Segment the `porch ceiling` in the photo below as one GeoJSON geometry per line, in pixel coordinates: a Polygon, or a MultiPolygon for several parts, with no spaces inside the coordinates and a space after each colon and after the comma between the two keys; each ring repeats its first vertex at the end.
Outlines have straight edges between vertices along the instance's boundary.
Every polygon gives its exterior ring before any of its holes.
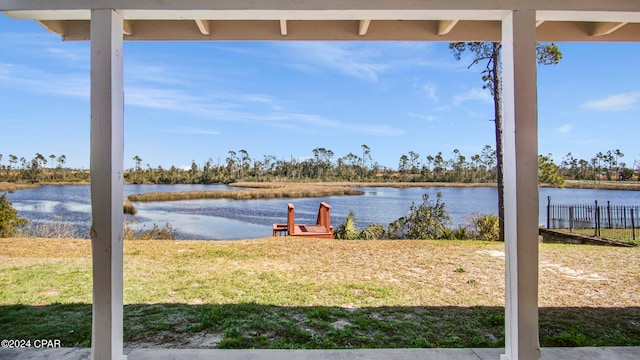
{"type": "Polygon", "coordinates": [[[125,19],[123,31],[125,40],[343,40],[436,41],[499,41],[501,37],[501,20],[513,9],[537,9],[537,37],[539,41],[640,41],[640,1],[634,0],[485,0],[304,0],[220,0],[216,1],[196,0],[99,0],[95,1],[77,0],[0,0],[0,10],[12,18],[36,20],[47,29],[62,36],[63,40],[88,40],[91,9],[108,8],[117,9],[125,19]]]}

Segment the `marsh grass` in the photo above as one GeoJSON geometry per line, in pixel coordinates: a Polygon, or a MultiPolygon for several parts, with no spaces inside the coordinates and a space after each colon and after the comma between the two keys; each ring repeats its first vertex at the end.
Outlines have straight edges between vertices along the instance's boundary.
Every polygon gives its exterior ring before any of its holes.
{"type": "Polygon", "coordinates": [[[123,208],[124,214],[133,215],[134,215],[137,213],[137,209],[135,207],[128,199],[124,199],[123,202],[123,208]]]}
{"type": "Polygon", "coordinates": [[[231,186],[245,187],[244,189],[179,192],[155,192],[128,196],[128,200],[135,202],[152,201],[170,201],[204,199],[229,199],[242,200],[261,199],[284,198],[300,198],[333,196],[354,195],[361,195],[364,193],[360,190],[354,189],[346,185],[337,185],[333,183],[236,183],[231,186]]]}
{"type": "Polygon", "coordinates": [[[640,182],[626,181],[601,181],[573,180],[565,180],[565,188],[589,189],[612,190],[623,190],[636,191],[640,190],[640,182]]]}
{"type": "MultiPolygon", "coordinates": [[[[371,347],[499,347],[504,345],[504,265],[503,244],[467,241],[346,241],[284,238],[267,238],[241,241],[125,241],[125,345],[197,348],[348,348],[371,347]]],[[[640,264],[637,260],[638,249],[540,244],[540,329],[542,346],[640,345],[640,264]]],[[[20,239],[0,239],[0,334],[9,338],[60,338],[65,346],[88,346],[90,341],[91,307],[91,248],[89,240],[20,239]]]]}
{"type": "Polygon", "coordinates": [[[40,185],[34,184],[21,183],[5,182],[0,182],[0,192],[14,192],[14,191],[27,189],[34,188],[38,187],[40,185]]]}

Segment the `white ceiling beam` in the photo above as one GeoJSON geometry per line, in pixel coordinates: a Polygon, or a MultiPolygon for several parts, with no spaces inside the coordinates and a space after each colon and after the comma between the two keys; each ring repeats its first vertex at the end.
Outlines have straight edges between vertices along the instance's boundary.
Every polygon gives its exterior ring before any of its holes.
{"type": "MultiPolygon", "coordinates": [[[[177,10],[164,10],[159,7],[145,8],[141,7],[135,8],[120,7],[118,11],[125,19],[134,20],[191,20],[198,19],[221,20],[277,20],[281,19],[296,20],[359,20],[363,19],[376,20],[448,20],[453,19],[473,21],[487,20],[492,21],[500,21],[512,11],[495,8],[497,9],[487,10],[459,7],[455,9],[444,10],[433,7],[428,8],[422,7],[418,4],[412,9],[389,9],[369,8],[340,10],[335,8],[323,10],[313,9],[305,10],[292,8],[274,9],[262,9],[256,8],[244,9],[230,5],[225,9],[218,10],[181,7],[177,10]]],[[[83,7],[67,9],[50,9],[46,6],[51,3],[58,4],[60,1],[37,1],[41,4],[30,9],[6,5],[15,3],[22,4],[25,0],[0,0],[0,11],[15,19],[64,20],[90,20],[90,4],[83,7]]],[[[634,11],[587,11],[590,9],[573,11],[561,10],[547,10],[541,9],[537,11],[537,20],[544,21],[626,22],[640,23],[640,1],[637,1],[634,11]]],[[[220,2],[205,2],[212,5],[220,2]]]]}
{"type": "MultiPolygon", "coordinates": [[[[443,41],[451,42],[462,41],[501,41],[500,23],[491,21],[460,21],[450,34],[438,36],[438,21],[375,21],[375,30],[370,27],[365,37],[358,35],[358,21],[296,21],[294,29],[286,36],[282,36],[278,28],[279,20],[263,21],[249,21],[221,21],[211,22],[212,31],[215,35],[215,40],[248,41],[286,40],[325,41],[339,40],[356,41],[443,41]]],[[[549,42],[616,41],[640,41],[640,23],[630,23],[610,35],[597,37],[591,36],[594,23],[577,23],[553,21],[548,21],[537,28],[539,41],[549,42]]],[[[194,20],[182,21],[133,21],[133,35],[125,37],[129,41],[179,41],[214,40],[209,36],[203,35],[194,24],[194,20]]],[[[89,21],[42,21],[53,31],[63,36],[64,41],[85,41],[89,39],[89,21]]]]}
{"type": "Polygon", "coordinates": [[[440,20],[438,24],[438,35],[440,36],[449,34],[459,21],[460,20],[440,20]]]}
{"type": "Polygon", "coordinates": [[[282,36],[286,36],[288,34],[287,21],[288,20],[282,20],[281,18],[280,23],[280,32],[282,36]]]}
{"type": "Polygon", "coordinates": [[[536,21],[536,28],[543,24],[545,21],[546,20],[540,20],[536,21]]]}
{"type": "Polygon", "coordinates": [[[211,35],[210,22],[209,20],[203,20],[197,19],[195,21],[199,30],[202,35],[211,35]]]}
{"type": "Polygon", "coordinates": [[[55,34],[61,35],[65,34],[66,31],[65,26],[65,22],[60,20],[46,21],[36,20],[37,23],[48,31],[55,34]]]}
{"type": "MultiPolygon", "coordinates": [[[[287,9],[279,10],[265,9],[194,10],[185,8],[178,10],[160,10],[156,8],[149,9],[122,9],[118,10],[126,19],[145,20],[191,20],[201,18],[213,20],[277,20],[281,19],[296,20],[359,20],[363,19],[378,20],[444,20],[453,18],[463,20],[490,20],[499,21],[511,11],[505,10],[435,10],[431,9],[391,10],[364,9],[360,10],[339,10],[333,9],[321,11],[311,10],[295,10],[287,9]]],[[[0,4],[0,10],[15,19],[70,20],[90,20],[90,10],[86,8],[66,10],[12,10],[4,8],[0,4]]]]}
{"type": "Polygon", "coordinates": [[[627,24],[626,22],[601,22],[595,24],[594,28],[591,34],[593,36],[602,36],[611,34],[621,28],[627,24]]]}
{"type": "Polygon", "coordinates": [[[243,9],[243,11],[264,10],[306,10],[322,12],[327,10],[348,11],[358,11],[370,9],[381,11],[393,12],[397,10],[418,10],[427,8],[435,10],[441,10],[452,11],[460,9],[465,9],[474,11],[513,10],[543,10],[563,12],[570,11],[601,12],[605,11],[618,12],[634,12],[638,10],[639,4],[637,0],[618,0],[612,1],[592,0],[570,1],[546,0],[498,0],[488,1],[466,0],[430,1],[407,0],[382,1],[342,0],[299,0],[295,1],[285,0],[256,1],[244,0],[219,0],[215,1],[193,0],[97,0],[90,1],[82,0],[59,0],[55,1],[31,0],[0,0],[0,10],[68,10],[109,8],[124,10],[137,10],[154,9],[160,11],[206,10],[223,11],[243,9]]]}
{"type": "Polygon", "coordinates": [[[360,20],[359,23],[359,28],[358,35],[363,36],[367,34],[369,27],[371,23],[371,20],[360,20]]]}
{"type": "Polygon", "coordinates": [[[132,22],[131,20],[124,20],[123,23],[123,34],[129,36],[133,35],[132,22]]]}
{"type": "Polygon", "coordinates": [[[631,12],[598,11],[549,11],[543,10],[537,11],[536,16],[537,20],[554,21],[566,21],[589,22],[640,22],[640,0],[637,3],[638,10],[631,12]]]}

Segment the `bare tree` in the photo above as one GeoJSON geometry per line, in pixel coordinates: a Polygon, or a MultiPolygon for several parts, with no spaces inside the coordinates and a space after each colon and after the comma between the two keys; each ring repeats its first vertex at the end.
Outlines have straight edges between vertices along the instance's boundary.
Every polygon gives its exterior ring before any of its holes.
{"type": "MultiPolygon", "coordinates": [[[[504,242],[504,193],[503,160],[502,89],[502,78],[500,57],[502,45],[498,42],[456,42],[449,45],[456,60],[461,60],[462,54],[468,51],[474,55],[469,68],[480,63],[485,63],[485,68],[482,72],[482,78],[484,82],[483,89],[489,89],[494,98],[494,118],[496,143],[498,202],[498,212],[500,231],[500,240],[504,242]]],[[[562,54],[554,42],[550,44],[537,44],[537,60],[539,64],[556,64],[561,60],[562,54]]]]}

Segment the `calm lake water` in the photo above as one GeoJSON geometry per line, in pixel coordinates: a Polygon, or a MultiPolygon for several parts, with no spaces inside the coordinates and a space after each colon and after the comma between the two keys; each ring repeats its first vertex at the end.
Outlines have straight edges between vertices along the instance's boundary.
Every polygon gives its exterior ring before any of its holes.
{"type": "MultiPolygon", "coordinates": [[[[383,188],[361,188],[366,193],[361,196],[342,196],[318,198],[253,200],[197,200],[166,202],[134,203],[138,211],[136,215],[126,217],[128,222],[149,229],[155,224],[162,225],[169,223],[177,230],[179,239],[239,239],[271,236],[271,224],[286,222],[287,203],[294,203],[296,211],[296,223],[315,223],[319,203],[324,200],[331,205],[332,223],[334,227],[345,220],[349,211],[355,211],[358,226],[362,228],[371,223],[387,224],[398,218],[406,215],[412,203],[421,204],[423,194],[427,194],[435,201],[437,192],[442,192],[446,208],[451,215],[454,224],[463,224],[471,213],[497,213],[497,189],[492,187],[457,188],[453,187],[383,188]]],[[[81,236],[87,237],[91,220],[90,187],[79,186],[45,186],[6,194],[20,215],[35,223],[61,220],[76,226],[81,236]]],[[[624,205],[640,204],[640,191],[630,191],[540,188],[540,224],[546,223],[546,210],[547,196],[551,196],[554,204],[591,204],[595,201],[624,205]]],[[[224,185],[125,185],[125,195],[162,191],[198,191],[230,188],[224,185]]]]}

